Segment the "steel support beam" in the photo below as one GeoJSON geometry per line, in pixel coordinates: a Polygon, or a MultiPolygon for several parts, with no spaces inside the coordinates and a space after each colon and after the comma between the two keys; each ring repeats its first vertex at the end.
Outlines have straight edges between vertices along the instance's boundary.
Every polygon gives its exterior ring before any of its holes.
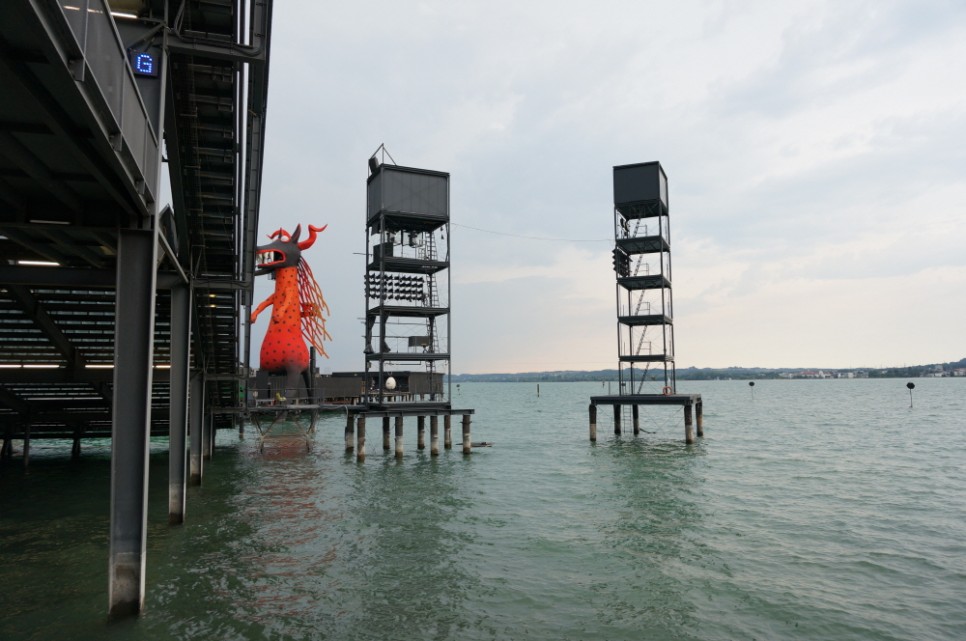
{"type": "Polygon", "coordinates": [[[168,503],[169,524],[183,524],[186,504],[185,498],[187,457],[186,443],[188,430],[188,392],[190,355],[192,292],[189,286],[183,285],[171,289],[171,332],[170,336],[171,350],[170,388],[169,443],[169,484],[168,503]]]}
{"type": "MultiPolygon", "coordinates": [[[[76,269],[64,267],[45,267],[41,269],[12,265],[0,265],[0,282],[13,285],[22,285],[28,287],[42,287],[112,289],[116,284],[114,271],[107,269],[76,269]]],[[[159,272],[156,282],[157,289],[169,289],[185,282],[181,271],[159,272]]],[[[206,283],[206,287],[215,290],[224,290],[229,291],[242,288],[243,284],[232,281],[206,283]]]]}
{"type": "Polygon", "coordinates": [[[148,471],[155,302],[156,229],[146,230],[121,229],[119,233],[117,272],[113,427],[112,432],[111,516],[109,565],[109,612],[112,617],[136,614],[143,608],[145,577],[148,471]]]}
{"type": "Polygon", "coordinates": [[[67,361],[68,369],[83,369],[86,364],[82,354],[77,351],[74,346],[48,314],[41,304],[33,295],[28,288],[19,285],[7,284],[6,289],[15,298],[26,313],[57,348],[67,361]]]}

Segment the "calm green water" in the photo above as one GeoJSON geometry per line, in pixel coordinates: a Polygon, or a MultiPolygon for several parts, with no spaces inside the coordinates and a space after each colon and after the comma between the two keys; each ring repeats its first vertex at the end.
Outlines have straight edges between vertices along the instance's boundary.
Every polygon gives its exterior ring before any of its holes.
{"type": "Polygon", "coordinates": [[[680,409],[643,412],[645,435],[613,437],[609,409],[601,409],[598,444],[587,441],[588,397],[607,392],[600,384],[545,384],[501,384],[463,384],[454,404],[476,409],[472,439],[496,442],[465,459],[456,449],[435,458],[416,450],[415,421],[406,424],[406,457],[400,462],[382,452],[379,426],[369,426],[366,463],[343,452],[343,416],[324,418],[310,452],[283,438],[259,453],[254,435],[222,432],[202,488],[190,488],[186,525],[166,525],[166,444],[156,443],[152,472],[146,611],[137,621],[106,623],[109,484],[109,444],[86,444],[82,462],[69,462],[69,445],[34,445],[28,474],[15,459],[0,475],[0,639],[448,639],[955,640],[966,636],[966,379],[917,379],[912,408],[904,380],[759,381],[753,390],[743,381],[681,384],[704,395],[706,438],[685,447],[680,409]]]}

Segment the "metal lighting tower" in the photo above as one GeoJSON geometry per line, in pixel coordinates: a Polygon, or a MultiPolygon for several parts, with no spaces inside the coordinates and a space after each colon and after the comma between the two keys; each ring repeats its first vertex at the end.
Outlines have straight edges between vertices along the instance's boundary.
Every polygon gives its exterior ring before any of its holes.
{"type": "Polygon", "coordinates": [[[674,362],[674,344],[669,209],[667,177],[659,162],[614,166],[614,267],[616,274],[616,289],[620,395],[636,395],[650,393],[676,394],[676,372],[674,362]],[[653,363],[663,368],[663,376],[650,381],[645,380],[653,363]]]}
{"type": "Polygon", "coordinates": [[[388,153],[381,147],[370,159],[367,185],[366,264],[365,286],[366,306],[366,402],[371,408],[414,404],[450,407],[451,385],[447,376],[450,368],[450,284],[449,173],[405,167],[385,162],[388,153]]]}

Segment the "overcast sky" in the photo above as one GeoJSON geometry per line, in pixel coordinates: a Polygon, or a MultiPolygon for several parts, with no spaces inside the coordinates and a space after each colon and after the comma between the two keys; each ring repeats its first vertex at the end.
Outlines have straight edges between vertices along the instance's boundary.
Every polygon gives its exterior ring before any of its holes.
{"type": "MultiPolygon", "coordinates": [[[[330,225],[306,256],[331,306],[329,360],[319,363],[324,371],[362,370],[366,160],[382,142],[400,164],[451,173],[453,373],[616,368],[617,362],[613,244],[612,166],[658,159],[669,176],[677,366],[870,367],[958,360],[966,354],[966,4],[958,0],[623,2],[497,1],[329,2],[286,0],[275,3],[260,243],[278,226],[330,225]]],[[[253,366],[269,318],[266,312],[253,329],[253,366]]],[[[256,305],[271,291],[263,277],[256,288],[256,305]]]]}

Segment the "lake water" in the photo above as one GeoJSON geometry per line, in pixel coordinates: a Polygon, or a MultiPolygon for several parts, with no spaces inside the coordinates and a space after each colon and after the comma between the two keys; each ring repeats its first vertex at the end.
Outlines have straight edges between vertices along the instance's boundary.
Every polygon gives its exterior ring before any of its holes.
{"type": "Polygon", "coordinates": [[[436,458],[416,449],[415,419],[406,420],[406,456],[400,461],[382,451],[381,429],[370,423],[365,464],[344,452],[342,414],[323,418],[309,452],[289,438],[270,442],[260,454],[255,431],[220,433],[201,488],[189,488],[186,524],[167,526],[167,459],[163,440],[152,447],[146,610],[136,621],[106,622],[110,444],[85,442],[83,460],[71,464],[69,443],[33,443],[28,473],[16,458],[0,474],[0,639],[244,639],[813,640],[966,640],[966,379],[917,379],[911,401],[903,379],[821,381],[681,382],[678,391],[703,393],[706,437],[685,446],[681,409],[641,409],[643,435],[613,436],[610,408],[600,408],[597,444],[588,442],[588,397],[608,391],[598,383],[541,383],[539,398],[534,383],[462,383],[453,405],[475,409],[472,439],[496,442],[463,458],[458,446],[436,458]]]}

